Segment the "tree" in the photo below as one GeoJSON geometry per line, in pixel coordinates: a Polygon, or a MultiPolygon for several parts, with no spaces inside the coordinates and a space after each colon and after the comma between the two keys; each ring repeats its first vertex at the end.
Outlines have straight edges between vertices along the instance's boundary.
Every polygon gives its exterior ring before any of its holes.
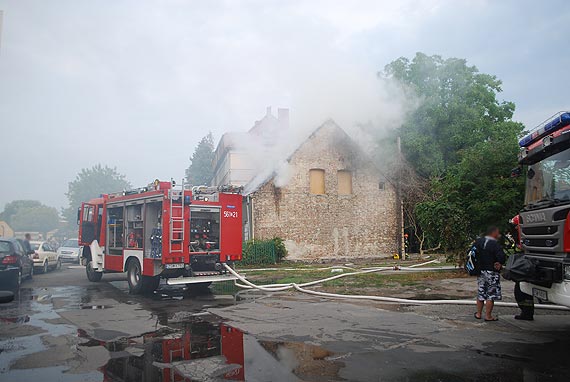
{"type": "Polygon", "coordinates": [[[202,138],[196,147],[194,152],[190,160],[190,165],[186,171],[186,177],[188,182],[193,185],[206,185],[210,183],[213,177],[214,144],[214,139],[212,134],[210,131],[206,136],[202,138]]]}
{"type": "Polygon", "coordinates": [[[437,196],[432,193],[429,187],[429,183],[423,178],[419,176],[409,163],[404,158],[400,158],[399,163],[394,168],[392,179],[400,184],[405,230],[409,232],[414,236],[420,255],[424,255],[425,251],[433,251],[441,248],[441,240],[432,240],[433,243],[428,242],[428,238],[425,230],[421,227],[419,217],[416,210],[416,206],[421,203],[426,203],[434,200],[437,196]]]}
{"type": "Polygon", "coordinates": [[[10,226],[12,223],[12,217],[17,214],[18,210],[28,208],[38,207],[42,205],[42,203],[36,200],[16,200],[5,204],[4,211],[0,213],[0,220],[6,221],[10,226]]]}
{"type": "Polygon", "coordinates": [[[60,219],[57,211],[55,208],[44,205],[40,202],[35,200],[15,200],[5,205],[4,211],[0,215],[0,220],[3,220],[10,224],[15,231],[25,231],[46,233],[58,227],[60,219]]]}
{"type": "Polygon", "coordinates": [[[441,244],[446,250],[459,250],[472,238],[491,224],[506,225],[507,220],[517,213],[523,202],[522,178],[514,180],[509,177],[511,169],[517,165],[517,139],[524,129],[523,125],[512,120],[515,106],[512,102],[498,101],[497,96],[501,89],[501,81],[492,75],[480,73],[476,67],[467,65],[466,60],[454,58],[444,59],[439,56],[429,56],[418,52],[413,59],[399,58],[385,67],[384,75],[397,80],[414,90],[422,101],[419,107],[409,115],[397,133],[401,136],[403,154],[417,174],[426,180],[429,200],[408,200],[408,208],[430,246],[441,244]]]}
{"type": "Polygon", "coordinates": [[[77,216],[77,210],[81,205],[82,202],[86,202],[103,194],[122,191],[131,187],[130,183],[126,180],[126,176],[118,172],[116,168],[106,167],[99,164],[89,168],[85,168],[81,170],[73,181],[68,184],[68,192],[66,193],[69,203],[69,207],[63,211],[65,216],[70,225],[75,225],[77,216]]]}

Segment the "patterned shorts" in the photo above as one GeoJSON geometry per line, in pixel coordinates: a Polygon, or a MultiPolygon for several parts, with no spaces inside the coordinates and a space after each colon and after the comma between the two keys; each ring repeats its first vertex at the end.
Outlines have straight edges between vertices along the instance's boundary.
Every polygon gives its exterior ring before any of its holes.
{"type": "Polygon", "coordinates": [[[478,294],[477,299],[481,301],[491,300],[493,301],[502,299],[501,291],[500,278],[500,274],[497,272],[485,270],[482,270],[480,274],[477,279],[478,285],[478,294]]]}

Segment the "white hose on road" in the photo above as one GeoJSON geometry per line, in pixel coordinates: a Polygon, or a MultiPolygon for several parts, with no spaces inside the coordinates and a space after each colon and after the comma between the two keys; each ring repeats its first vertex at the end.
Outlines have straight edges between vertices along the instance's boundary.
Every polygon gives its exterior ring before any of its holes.
{"type": "MultiPolygon", "coordinates": [[[[421,271],[417,268],[434,262],[435,260],[413,265],[409,267],[381,267],[369,268],[353,272],[343,273],[323,279],[313,281],[297,285],[300,287],[306,287],[341,278],[354,275],[371,273],[389,271],[421,271]]],[[[271,284],[260,286],[254,284],[247,281],[242,277],[241,281],[246,284],[242,284],[236,283],[237,286],[246,289],[257,289],[268,292],[276,292],[293,289],[294,285],[293,283],[281,284],[271,284]]],[[[441,270],[441,268],[421,268],[422,271],[430,271],[441,270]]],[[[225,268],[228,268],[227,264],[225,268]]]]}
{"type": "MultiPolygon", "coordinates": [[[[227,264],[224,264],[225,268],[233,275],[246,285],[240,284],[236,282],[236,286],[246,289],[255,289],[267,292],[278,292],[293,289],[303,293],[324,297],[338,299],[368,300],[411,305],[476,305],[476,300],[420,300],[390,297],[363,295],[347,295],[315,291],[302,288],[313,285],[352,275],[391,270],[395,269],[392,267],[376,268],[363,271],[345,273],[323,279],[301,284],[292,283],[288,284],[273,284],[261,286],[252,283],[239,274],[227,264]]],[[[563,306],[555,305],[535,304],[534,308],[543,309],[569,311],[570,308],[563,306]]],[[[497,301],[494,305],[505,307],[518,307],[517,303],[503,302],[497,301]]],[[[424,264],[419,264],[415,266],[420,266],[424,264]]]]}

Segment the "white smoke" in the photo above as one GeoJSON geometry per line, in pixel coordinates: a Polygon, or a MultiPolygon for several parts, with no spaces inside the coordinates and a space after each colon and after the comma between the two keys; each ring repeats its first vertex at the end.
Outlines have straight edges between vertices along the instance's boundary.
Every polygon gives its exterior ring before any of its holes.
{"type": "Polygon", "coordinates": [[[378,153],[378,140],[388,131],[401,125],[407,115],[417,107],[420,101],[411,90],[394,80],[379,76],[373,68],[363,68],[357,65],[337,65],[310,76],[302,76],[306,79],[298,84],[290,96],[290,103],[278,107],[290,107],[290,125],[288,129],[281,129],[272,134],[267,140],[248,134],[237,140],[236,145],[240,151],[247,152],[256,169],[256,175],[244,190],[246,194],[255,190],[264,182],[273,177],[276,186],[283,187],[288,183],[291,172],[287,159],[304,141],[311,133],[328,120],[332,120],[338,125],[369,154],[375,158],[382,157],[382,153],[378,153]]]}

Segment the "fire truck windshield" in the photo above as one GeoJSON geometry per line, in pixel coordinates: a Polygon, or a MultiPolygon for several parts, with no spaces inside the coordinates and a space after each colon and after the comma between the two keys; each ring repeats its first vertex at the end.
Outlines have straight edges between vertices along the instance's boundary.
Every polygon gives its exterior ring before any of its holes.
{"type": "Polygon", "coordinates": [[[528,168],[527,175],[525,198],[525,206],[532,208],[543,207],[542,203],[570,203],[570,149],[544,159],[528,168]]]}

